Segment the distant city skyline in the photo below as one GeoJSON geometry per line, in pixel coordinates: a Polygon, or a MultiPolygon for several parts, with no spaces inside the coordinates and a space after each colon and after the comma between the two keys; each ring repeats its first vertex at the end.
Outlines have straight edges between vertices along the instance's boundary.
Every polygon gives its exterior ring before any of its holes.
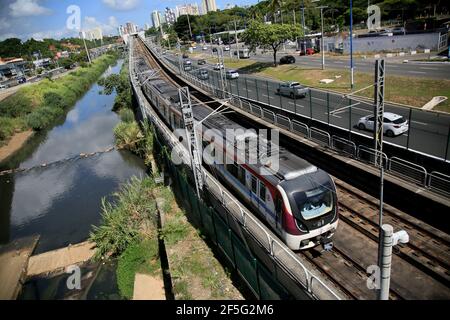
{"type": "MultiPolygon", "coordinates": [[[[79,37],[79,32],[101,28],[103,36],[118,35],[119,26],[125,26],[128,21],[142,28],[147,24],[152,25],[151,15],[154,10],[161,12],[162,18],[166,18],[164,14],[166,7],[173,9],[186,3],[196,3],[201,12],[203,0],[190,1],[186,0],[155,1],[139,0],[129,0],[125,1],[107,0],[92,1],[70,0],[0,0],[2,7],[0,11],[0,41],[9,38],[18,38],[25,40],[32,38],[39,40],[46,38],[53,38],[58,39],[72,37],[79,37]],[[70,15],[67,11],[72,6],[79,6],[81,26],[77,29],[67,28],[67,21],[70,15]]],[[[217,9],[225,9],[228,4],[245,5],[255,4],[259,0],[216,0],[217,9]]]]}

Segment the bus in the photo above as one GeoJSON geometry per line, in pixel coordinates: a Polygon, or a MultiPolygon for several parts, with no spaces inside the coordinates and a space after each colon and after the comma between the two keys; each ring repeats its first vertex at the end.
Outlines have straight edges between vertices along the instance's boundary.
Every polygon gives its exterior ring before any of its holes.
{"type": "Polygon", "coordinates": [[[249,49],[240,49],[235,51],[234,50],[234,55],[237,56],[239,51],[239,58],[243,59],[247,59],[250,58],[250,53],[249,49]]]}

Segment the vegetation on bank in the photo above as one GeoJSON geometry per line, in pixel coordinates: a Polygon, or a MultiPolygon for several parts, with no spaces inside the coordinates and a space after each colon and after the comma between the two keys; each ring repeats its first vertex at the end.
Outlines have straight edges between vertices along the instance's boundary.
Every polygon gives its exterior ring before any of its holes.
{"type": "Polygon", "coordinates": [[[27,129],[42,130],[48,128],[58,118],[65,114],[68,108],[72,107],[77,101],[104,72],[111,65],[117,60],[117,55],[112,53],[103,56],[94,61],[91,65],[82,68],[55,80],[45,79],[36,84],[24,87],[20,89],[14,94],[0,102],[0,144],[4,144],[15,132],[19,132],[27,129]]]}
{"type": "Polygon", "coordinates": [[[122,109],[130,109],[132,105],[132,91],[129,79],[129,72],[128,61],[125,61],[122,66],[121,70],[119,74],[112,74],[107,77],[100,79],[99,84],[104,87],[102,93],[108,95],[112,94],[114,90],[116,93],[116,97],[114,102],[113,111],[118,111],[122,109]]]}

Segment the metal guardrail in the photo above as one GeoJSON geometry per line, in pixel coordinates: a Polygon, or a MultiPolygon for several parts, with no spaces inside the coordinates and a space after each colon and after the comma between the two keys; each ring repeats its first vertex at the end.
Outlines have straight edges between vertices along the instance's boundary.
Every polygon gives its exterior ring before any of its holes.
{"type": "MultiPolygon", "coordinates": [[[[307,269],[295,254],[282,242],[275,236],[249,211],[234,198],[234,196],[225,189],[221,187],[220,183],[207,171],[203,168],[203,172],[205,179],[205,185],[214,197],[222,203],[230,214],[247,230],[252,234],[255,239],[267,252],[274,260],[279,262],[311,295],[320,298],[324,295],[324,299],[342,299],[317,276],[307,269]]],[[[130,66],[129,70],[130,76],[142,114],[153,122],[158,128],[164,137],[168,144],[183,161],[186,165],[191,166],[189,159],[189,154],[184,146],[161,120],[152,108],[141,90],[136,84],[136,79],[134,75],[133,60],[132,52],[133,39],[130,44],[130,66]]],[[[157,98],[151,103],[160,102],[156,94],[151,96],[157,98]]],[[[147,46],[150,51],[152,49],[147,46]]]]}
{"type": "MultiPolygon", "coordinates": [[[[357,158],[362,161],[365,162],[375,165],[375,160],[378,155],[381,152],[376,150],[362,145],[359,145],[357,151],[357,158]]],[[[383,165],[386,169],[388,165],[388,158],[386,154],[382,152],[383,164],[383,165]]]]}
{"type": "Polygon", "coordinates": [[[332,139],[331,148],[337,151],[340,151],[347,155],[351,157],[356,157],[357,155],[357,148],[356,144],[352,141],[340,137],[334,136],[332,136],[332,139]]]}
{"type": "Polygon", "coordinates": [[[428,175],[428,180],[427,184],[428,188],[429,188],[443,194],[447,196],[450,196],[450,176],[437,172],[433,172],[428,175]]]}
{"type": "Polygon", "coordinates": [[[426,185],[427,181],[427,172],[425,168],[416,164],[412,163],[396,157],[392,157],[389,161],[389,165],[388,170],[393,174],[398,175],[407,179],[415,182],[424,186],[426,185]]]}
{"type": "Polygon", "coordinates": [[[289,130],[291,130],[292,126],[291,121],[288,117],[280,115],[276,115],[276,124],[285,128],[289,130]]]}
{"type": "Polygon", "coordinates": [[[309,128],[307,125],[300,122],[296,120],[292,120],[292,131],[301,135],[307,138],[309,138],[309,128]]]}
{"type": "Polygon", "coordinates": [[[310,129],[310,139],[316,142],[320,145],[330,147],[331,145],[331,137],[329,133],[325,131],[312,127],[310,129]]]}
{"type": "MultiPolygon", "coordinates": [[[[233,95],[233,101],[241,103],[234,103],[232,104],[246,111],[297,134],[312,140],[320,145],[329,147],[334,150],[355,158],[363,162],[374,165],[375,150],[365,146],[356,147],[355,143],[349,140],[334,136],[328,138],[325,131],[320,130],[316,128],[309,128],[306,124],[272,112],[268,115],[266,110],[247,101],[240,98],[239,96],[233,95]],[[290,120],[290,128],[285,128],[286,120],[278,121],[279,117],[284,117],[290,120]],[[253,107],[258,107],[261,111],[261,115],[252,111],[253,107]]],[[[434,192],[446,195],[450,194],[450,177],[439,172],[427,173],[426,169],[413,163],[407,161],[396,157],[389,159],[385,153],[383,153],[383,163],[386,169],[391,173],[406,180],[413,182],[434,192]]],[[[217,96],[220,96],[214,92],[218,89],[208,90],[217,96]]]]}

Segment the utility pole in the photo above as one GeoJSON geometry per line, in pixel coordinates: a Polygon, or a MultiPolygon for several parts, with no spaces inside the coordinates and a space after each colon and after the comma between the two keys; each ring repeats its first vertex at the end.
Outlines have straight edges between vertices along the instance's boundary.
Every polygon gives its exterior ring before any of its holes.
{"type": "Polygon", "coordinates": [[[82,32],[83,41],[84,45],[87,55],[89,63],[90,64],[92,63],[91,59],[87,46],[85,39],[85,32],[82,32]]]}
{"type": "Polygon", "coordinates": [[[378,262],[378,266],[382,269],[383,232],[382,229],[383,223],[384,189],[384,169],[383,146],[383,136],[384,132],[383,128],[384,110],[385,80],[385,59],[376,60],[375,74],[374,107],[375,107],[374,111],[375,121],[374,126],[375,158],[374,165],[380,169],[380,188],[379,211],[379,239],[378,262]]]}
{"type": "Polygon", "coordinates": [[[189,89],[188,87],[184,87],[179,89],[179,95],[182,114],[186,132],[186,136],[188,140],[188,148],[191,160],[192,172],[193,170],[197,194],[200,199],[201,197],[201,192],[203,189],[203,176],[202,163],[201,150],[197,135],[196,129],[194,123],[194,118],[190,96],[189,89]]]}
{"type": "Polygon", "coordinates": [[[235,40],[237,55],[238,60],[240,59],[240,55],[238,45],[237,29],[237,25],[236,20],[234,20],[235,34],[235,40]]]}
{"type": "Polygon", "coordinates": [[[306,32],[305,25],[306,27],[305,22],[305,13],[304,0],[302,0],[302,22],[303,32],[304,34],[303,39],[305,54],[306,56],[306,32]]]}
{"type": "Polygon", "coordinates": [[[354,70],[353,51],[353,0],[350,0],[350,50],[351,62],[350,60],[351,66],[351,88],[353,91],[354,85],[354,70]]]}
{"type": "Polygon", "coordinates": [[[328,6],[319,6],[318,9],[320,9],[321,15],[321,43],[322,61],[322,70],[326,69],[325,68],[325,55],[324,36],[324,24],[323,13],[323,9],[328,8],[328,6]]]}

